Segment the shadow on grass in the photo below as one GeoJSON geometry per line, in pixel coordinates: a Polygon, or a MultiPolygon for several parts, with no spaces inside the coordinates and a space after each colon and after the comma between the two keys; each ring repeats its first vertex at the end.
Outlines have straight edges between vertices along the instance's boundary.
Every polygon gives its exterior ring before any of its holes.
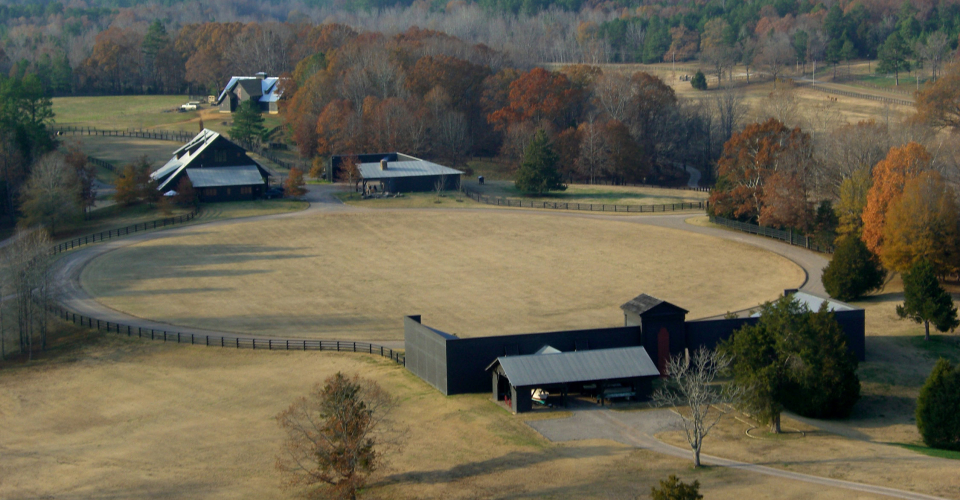
{"type": "MultiPolygon", "coordinates": [[[[534,452],[523,452],[515,451],[502,456],[480,461],[457,465],[450,468],[419,472],[410,472],[388,476],[383,479],[383,483],[440,484],[458,480],[525,468],[530,466],[566,458],[554,448],[548,448],[542,451],[534,452]]],[[[577,449],[577,459],[586,459],[610,455],[618,451],[617,447],[593,446],[577,449]]]]}

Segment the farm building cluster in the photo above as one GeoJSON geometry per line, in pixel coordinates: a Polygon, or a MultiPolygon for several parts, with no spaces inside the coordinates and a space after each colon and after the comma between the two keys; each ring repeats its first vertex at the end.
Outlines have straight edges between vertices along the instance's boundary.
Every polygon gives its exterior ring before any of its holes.
{"type": "Polygon", "coordinates": [[[215,104],[219,106],[220,113],[233,113],[242,102],[253,101],[261,112],[272,114],[279,114],[279,102],[283,94],[281,87],[281,77],[269,77],[264,71],[252,76],[235,76],[230,79],[224,89],[215,100],[215,104]]]}
{"type": "MultiPolygon", "coordinates": [[[[423,325],[419,315],[404,318],[406,368],[446,395],[487,392],[517,413],[531,411],[534,404],[544,404],[546,394],[559,395],[563,403],[570,394],[595,398],[601,402],[614,398],[649,398],[652,380],[663,375],[669,357],[703,347],[712,349],[745,325],[756,324],[760,316],[714,319],[686,320],[687,309],[642,293],[621,306],[624,316],[624,326],[620,327],[469,338],[461,338],[423,325]]],[[[786,292],[815,311],[825,302],[846,335],[847,346],[861,362],[865,357],[865,311],[844,303],[793,290],[786,292]]]]}

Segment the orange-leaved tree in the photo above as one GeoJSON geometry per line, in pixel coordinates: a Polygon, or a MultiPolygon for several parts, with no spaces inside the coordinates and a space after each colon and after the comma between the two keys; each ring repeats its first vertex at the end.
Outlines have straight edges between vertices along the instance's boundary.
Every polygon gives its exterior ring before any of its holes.
{"type": "Polygon", "coordinates": [[[922,145],[912,142],[904,146],[891,148],[886,157],[873,168],[873,183],[868,192],[866,206],[862,214],[863,226],[863,239],[869,249],[876,254],[882,255],[883,237],[887,211],[901,196],[906,183],[928,168],[931,157],[922,145]]]}
{"type": "Polygon", "coordinates": [[[936,171],[926,171],[906,183],[901,197],[889,207],[884,232],[884,241],[881,260],[886,268],[899,272],[906,272],[915,262],[926,261],[933,265],[938,274],[943,275],[957,270],[960,263],[960,215],[955,192],[936,171]]]}
{"type": "MultiPolygon", "coordinates": [[[[776,173],[798,176],[810,160],[809,136],[797,128],[791,130],[778,120],[771,118],[765,122],[748,125],[743,131],[733,136],[724,146],[724,152],[718,163],[717,169],[718,181],[710,197],[711,211],[716,215],[744,219],[758,219],[763,211],[765,183],[776,173]]],[[[798,182],[803,177],[796,177],[798,182]]]]}
{"type": "Polygon", "coordinates": [[[575,88],[564,74],[551,72],[541,68],[536,68],[510,83],[508,105],[488,115],[488,121],[502,131],[511,124],[528,120],[537,123],[545,120],[562,127],[571,123],[571,113],[583,98],[583,90],[575,88]]]}
{"type": "Polygon", "coordinates": [[[944,72],[943,76],[930,85],[925,86],[924,90],[918,93],[916,98],[917,118],[924,122],[937,127],[949,127],[960,131],[960,62],[953,65],[944,72]]]}
{"type": "Polygon", "coordinates": [[[302,169],[293,166],[290,170],[284,186],[286,191],[285,194],[292,197],[300,197],[306,194],[305,182],[302,169]]]}

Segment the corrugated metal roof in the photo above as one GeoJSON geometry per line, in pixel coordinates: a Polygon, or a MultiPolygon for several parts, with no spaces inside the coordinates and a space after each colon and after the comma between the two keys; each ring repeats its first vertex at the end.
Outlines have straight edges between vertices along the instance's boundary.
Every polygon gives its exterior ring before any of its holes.
{"type": "MultiPolygon", "coordinates": [[[[831,312],[853,311],[858,309],[858,308],[842,302],[829,298],[822,297],[805,292],[798,291],[791,294],[794,300],[798,301],[810,311],[814,312],[818,311],[823,302],[827,304],[827,310],[831,312]]],[[[751,317],[761,317],[761,312],[759,311],[752,314],[751,317]]]]}
{"type": "Polygon", "coordinates": [[[248,186],[252,185],[263,184],[264,180],[257,166],[253,165],[229,167],[187,168],[186,172],[194,188],[220,187],[233,186],[248,186]]]}
{"type": "Polygon", "coordinates": [[[662,300],[645,294],[641,294],[621,306],[622,310],[636,314],[641,315],[659,306],[663,305],[675,310],[682,311],[685,313],[690,311],[688,311],[668,302],[662,300]]]}
{"type": "Polygon", "coordinates": [[[644,348],[638,346],[632,347],[530,355],[500,357],[490,368],[499,363],[510,382],[514,387],[539,386],[555,384],[607,380],[661,375],[644,348]]]}
{"type": "Polygon", "coordinates": [[[380,162],[372,163],[361,163],[358,168],[361,177],[367,180],[371,180],[391,178],[424,176],[445,175],[460,175],[464,173],[458,170],[433,163],[428,161],[416,159],[417,160],[409,160],[389,162],[387,170],[380,170],[380,162]]]}
{"type": "MultiPolygon", "coordinates": [[[[163,166],[151,174],[151,178],[157,181],[159,191],[165,191],[173,187],[171,182],[185,169],[190,169],[192,162],[209,146],[222,136],[218,133],[205,128],[186,144],[174,151],[174,156],[163,166]]],[[[252,158],[246,157],[240,161],[257,163],[252,158]]],[[[264,169],[264,175],[271,175],[264,169]]],[[[232,166],[224,168],[235,168],[232,166]]],[[[263,168],[257,164],[258,167],[263,168]]]]}

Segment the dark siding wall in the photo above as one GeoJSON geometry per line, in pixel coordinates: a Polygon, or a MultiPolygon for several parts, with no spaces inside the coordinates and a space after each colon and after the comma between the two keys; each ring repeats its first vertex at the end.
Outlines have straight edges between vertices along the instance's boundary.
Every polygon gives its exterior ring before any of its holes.
{"type": "MultiPolygon", "coordinates": [[[[404,318],[405,362],[406,368],[445,394],[449,394],[448,389],[448,371],[447,348],[448,339],[441,334],[421,324],[419,316],[409,316],[404,318]]],[[[489,390],[489,377],[481,368],[480,373],[486,382],[486,386],[482,392],[489,390]]]]}
{"type": "MultiPolygon", "coordinates": [[[[434,176],[426,176],[385,179],[383,183],[388,192],[394,192],[404,193],[415,192],[427,192],[434,191],[438,179],[443,178],[444,184],[444,190],[453,191],[459,189],[460,175],[436,175],[434,176]]],[[[380,182],[373,179],[373,181],[368,181],[368,185],[380,182]]]]}
{"type": "Polygon", "coordinates": [[[490,379],[485,370],[493,361],[510,351],[521,355],[534,353],[545,345],[550,345],[563,352],[576,350],[578,341],[582,345],[586,343],[589,349],[600,349],[638,346],[640,339],[640,327],[618,327],[612,328],[525,334],[490,337],[456,339],[446,342],[446,361],[448,369],[446,394],[476,393],[490,391],[490,379]]]}
{"type": "MultiPolygon", "coordinates": [[[[686,344],[691,349],[695,349],[702,345],[713,350],[720,340],[726,340],[737,330],[746,325],[752,325],[757,323],[760,318],[737,318],[686,322],[686,344]]],[[[846,335],[848,348],[852,351],[859,361],[865,361],[865,318],[863,310],[834,312],[836,320],[846,335]]]]}
{"type": "Polygon", "coordinates": [[[252,186],[239,186],[208,188],[196,188],[201,202],[215,202],[232,201],[251,200],[256,199],[262,196],[264,189],[264,185],[256,185],[252,186]],[[242,193],[242,187],[251,187],[251,193],[247,194],[242,193]],[[211,189],[215,189],[215,194],[211,195],[210,192],[211,189]]]}

